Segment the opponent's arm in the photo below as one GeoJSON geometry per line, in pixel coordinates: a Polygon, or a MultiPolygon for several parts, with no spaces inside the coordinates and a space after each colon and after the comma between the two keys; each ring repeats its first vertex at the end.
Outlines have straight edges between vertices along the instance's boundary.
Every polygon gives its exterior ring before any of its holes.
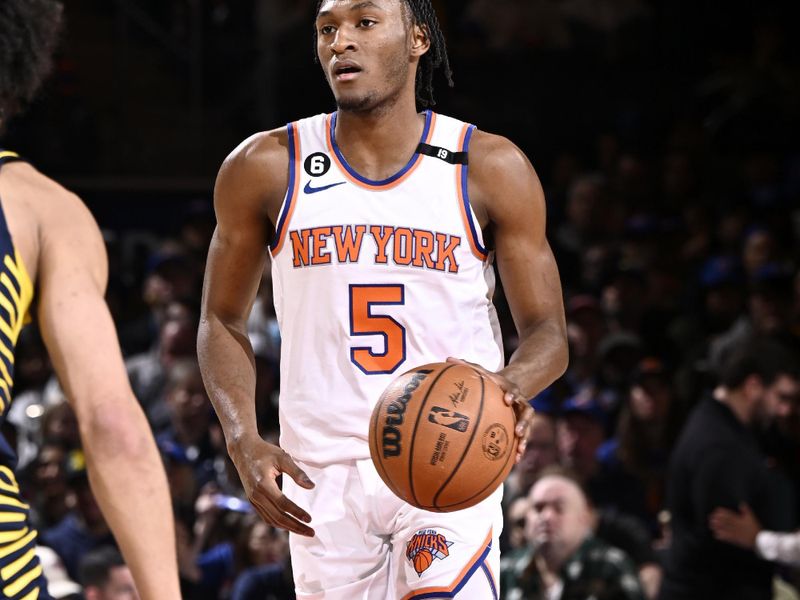
{"type": "Polygon", "coordinates": [[[282,494],[275,479],[282,473],[287,473],[300,485],[307,488],[314,487],[308,478],[282,449],[261,439],[257,429],[255,405],[255,365],[253,351],[247,334],[246,323],[254,301],[265,262],[270,230],[270,219],[276,219],[277,208],[288,184],[288,156],[285,137],[276,132],[257,136],[245,142],[230,155],[222,165],[216,182],[214,197],[217,225],[210,247],[205,273],[201,319],[198,336],[198,355],[205,385],[223,428],[229,453],[237,469],[249,499],[266,522],[303,535],[313,535],[313,530],[299,521],[310,522],[310,516],[282,494]]]}
{"type": "Polygon", "coordinates": [[[148,423],[129,385],[113,322],[104,298],[107,275],[107,261],[102,237],[91,215],[78,198],[54,184],[41,196],[47,200],[38,217],[40,252],[38,266],[39,297],[38,316],[42,334],[61,384],[77,416],[92,490],[134,576],[140,596],[146,600],[180,599],[176,557],[173,515],[165,473],[148,423]]]}
{"type": "Polygon", "coordinates": [[[519,337],[519,345],[506,367],[499,372],[496,380],[507,393],[507,398],[523,407],[517,432],[523,446],[532,412],[527,404],[528,400],[564,373],[568,362],[566,327],[561,286],[557,267],[545,233],[545,203],[543,191],[535,171],[523,153],[507,139],[477,131],[470,150],[469,187],[470,198],[482,225],[487,225],[493,234],[498,270],[519,337]]]}

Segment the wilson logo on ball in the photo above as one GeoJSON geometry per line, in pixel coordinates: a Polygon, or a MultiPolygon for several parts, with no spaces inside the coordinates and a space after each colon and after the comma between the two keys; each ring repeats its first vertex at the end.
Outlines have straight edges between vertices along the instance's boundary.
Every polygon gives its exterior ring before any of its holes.
{"type": "Polygon", "coordinates": [[[462,433],[466,432],[469,426],[469,416],[437,406],[433,406],[428,417],[429,422],[437,424],[454,430],[462,433]]]}
{"type": "Polygon", "coordinates": [[[399,428],[403,423],[407,405],[412,396],[413,392],[418,389],[421,383],[433,370],[429,370],[419,369],[412,377],[403,390],[403,395],[393,401],[387,406],[386,413],[385,424],[382,434],[382,450],[384,458],[399,456],[401,452],[401,434],[399,428]]]}

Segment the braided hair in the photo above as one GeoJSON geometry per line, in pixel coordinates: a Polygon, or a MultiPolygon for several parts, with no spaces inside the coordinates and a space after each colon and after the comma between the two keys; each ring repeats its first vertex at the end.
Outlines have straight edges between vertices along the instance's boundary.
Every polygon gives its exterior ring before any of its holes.
{"type": "MultiPolygon", "coordinates": [[[[430,41],[430,50],[421,57],[416,76],[416,83],[415,88],[417,101],[423,109],[435,105],[433,80],[434,74],[438,69],[442,69],[450,87],[454,86],[453,75],[448,58],[445,38],[431,0],[402,0],[411,13],[412,24],[421,27],[430,41]]],[[[318,0],[316,11],[317,15],[325,0],[318,0]]],[[[315,43],[317,33],[315,28],[315,43]]]]}
{"type": "Polygon", "coordinates": [[[0,5],[0,120],[5,121],[32,101],[41,84],[52,68],[52,55],[59,37],[62,23],[62,4],[55,0],[1,0],[0,5]]]}

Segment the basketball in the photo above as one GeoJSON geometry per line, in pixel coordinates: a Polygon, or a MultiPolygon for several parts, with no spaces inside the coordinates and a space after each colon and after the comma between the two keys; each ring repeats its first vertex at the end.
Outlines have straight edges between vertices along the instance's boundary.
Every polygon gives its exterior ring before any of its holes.
{"type": "Polygon", "coordinates": [[[517,444],[515,434],[516,417],[513,409],[504,402],[502,389],[470,366],[460,364],[434,363],[417,367],[397,377],[384,391],[373,411],[370,423],[369,440],[371,457],[379,474],[388,487],[401,499],[419,508],[437,512],[450,512],[470,507],[491,495],[508,475],[514,464],[517,444]]]}

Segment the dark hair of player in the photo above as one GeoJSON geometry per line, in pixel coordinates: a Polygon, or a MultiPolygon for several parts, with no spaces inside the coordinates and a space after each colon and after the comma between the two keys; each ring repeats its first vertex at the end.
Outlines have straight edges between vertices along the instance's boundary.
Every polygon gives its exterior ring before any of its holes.
{"type": "Polygon", "coordinates": [[[0,125],[25,107],[34,97],[40,86],[52,68],[52,55],[58,40],[62,22],[62,4],[55,0],[1,0],[0,5],[0,125]]]}
{"type": "MultiPolygon", "coordinates": [[[[416,100],[423,109],[435,105],[433,85],[433,76],[437,69],[442,69],[450,87],[454,86],[453,75],[448,58],[445,38],[441,29],[438,18],[430,0],[402,0],[411,13],[412,24],[421,27],[428,37],[431,45],[429,51],[421,58],[416,75],[416,100]]],[[[325,0],[318,0],[316,14],[318,14],[325,0]]],[[[317,33],[315,28],[315,46],[317,33]]]]}

